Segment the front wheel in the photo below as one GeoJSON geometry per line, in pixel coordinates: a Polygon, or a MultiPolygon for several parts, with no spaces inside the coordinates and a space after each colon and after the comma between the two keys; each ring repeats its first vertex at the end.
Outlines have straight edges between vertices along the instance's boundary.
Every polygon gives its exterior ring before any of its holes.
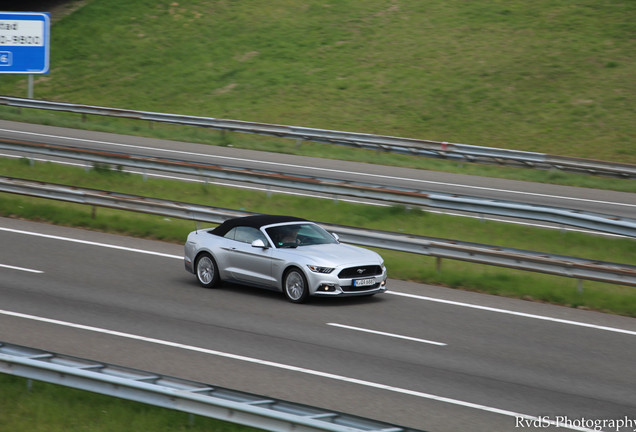
{"type": "Polygon", "coordinates": [[[296,268],[292,268],[286,272],[283,282],[283,291],[288,300],[294,303],[302,303],[306,301],[309,295],[309,291],[306,278],[302,272],[296,268]]]}
{"type": "Polygon", "coordinates": [[[214,288],[217,286],[219,279],[219,272],[214,258],[209,253],[203,253],[197,258],[195,266],[195,274],[200,285],[206,288],[214,288]]]}

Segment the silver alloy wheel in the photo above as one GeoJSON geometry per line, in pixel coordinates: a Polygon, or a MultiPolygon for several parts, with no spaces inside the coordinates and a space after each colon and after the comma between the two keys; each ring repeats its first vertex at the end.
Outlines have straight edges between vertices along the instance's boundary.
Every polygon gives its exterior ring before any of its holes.
{"type": "Polygon", "coordinates": [[[201,284],[207,286],[211,285],[214,281],[215,275],[215,266],[213,261],[211,257],[205,255],[200,258],[197,263],[197,276],[201,284]]]}
{"type": "Polygon", "coordinates": [[[291,270],[287,275],[285,279],[285,293],[289,299],[293,302],[303,302],[307,295],[306,290],[307,290],[306,283],[304,276],[297,270],[291,270]]]}

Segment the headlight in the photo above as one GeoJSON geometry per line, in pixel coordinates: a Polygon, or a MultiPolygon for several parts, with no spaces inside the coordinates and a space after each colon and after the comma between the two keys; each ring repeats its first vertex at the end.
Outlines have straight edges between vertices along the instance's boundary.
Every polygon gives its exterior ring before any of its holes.
{"type": "Polygon", "coordinates": [[[324,267],[312,265],[307,265],[308,268],[313,272],[327,274],[332,272],[336,268],[324,267]]]}

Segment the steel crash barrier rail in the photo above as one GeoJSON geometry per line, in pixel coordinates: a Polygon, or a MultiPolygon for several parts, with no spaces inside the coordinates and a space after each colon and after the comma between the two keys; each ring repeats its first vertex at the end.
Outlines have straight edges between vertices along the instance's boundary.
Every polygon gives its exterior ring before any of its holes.
{"type": "MultiPolygon", "coordinates": [[[[550,274],[584,280],[592,280],[623,285],[636,286],[636,266],[542,253],[509,248],[388,232],[381,232],[337,225],[321,224],[326,229],[339,235],[342,241],[367,246],[425,255],[443,259],[443,258],[550,274]]],[[[253,213],[239,211],[104,191],[65,186],[4,177],[0,177],[0,191],[18,194],[65,201],[94,206],[100,206],[217,224],[229,218],[248,215],[253,213]]]]}
{"type": "Polygon", "coordinates": [[[626,236],[636,237],[636,219],[622,218],[614,216],[568,209],[467,196],[452,195],[405,188],[389,187],[371,183],[351,182],[330,178],[287,173],[260,169],[256,170],[242,167],[146,156],[98,150],[91,150],[75,147],[5,139],[0,139],[0,149],[30,154],[38,154],[80,160],[97,164],[133,167],[143,170],[151,170],[258,184],[340,196],[346,196],[398,204],[438,208],[480,214],[488,214],[514,218],[538,220],[626,236]]]}
{"type": "Polygon", "coordinates": [[[235,120],[140,111],[124,109],[0,96],[0,105],[28,108],[72,112],[84,115],[100,115],[209,128],[227,131],[248,133],[300,140],[342,145],[375,150],[459,161],[483,163],[492,163],[542,169],[557,169],[574,172],[615,176],[627,178],[636,178],[636,165],[592,160],[570,157],[553,156],[548,154],[426,140],[302,127],[251,122],[235,120]]]}
{"type": "Polygon", "coordinates": [[[158,374],[11,344],[0,342],[0,372],[139,402],[271,431],[285,431],[312,432],[321,431],[344,432],[418,432],[416,430],[351,415],[219,387],[158,374]]]}

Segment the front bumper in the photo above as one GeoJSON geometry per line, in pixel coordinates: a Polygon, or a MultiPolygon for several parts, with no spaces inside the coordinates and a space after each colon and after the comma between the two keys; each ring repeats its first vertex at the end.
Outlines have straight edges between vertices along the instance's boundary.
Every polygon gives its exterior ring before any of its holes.
{"type": "Polygon", "coordinates": [[[386,283],[387,278],[385,274],[374,277],[375,281],[372,285],[360,287],[354,287],[353,279],[347,280],[343,280],[339,279],[333,280],[324,279],[319,281],[314,281],[310,282],[310,292],[312,296],[331,297],[341,297],[360,296],[371,295],[385,292],[387,288],[386,283]]]}
{"type": "Polygon", "coordinates": [[[194,271],[193,264],[192,260],[187,256],[185,256],[184,259],[185,270],[191,273],[195,273],[194,271]]]}

